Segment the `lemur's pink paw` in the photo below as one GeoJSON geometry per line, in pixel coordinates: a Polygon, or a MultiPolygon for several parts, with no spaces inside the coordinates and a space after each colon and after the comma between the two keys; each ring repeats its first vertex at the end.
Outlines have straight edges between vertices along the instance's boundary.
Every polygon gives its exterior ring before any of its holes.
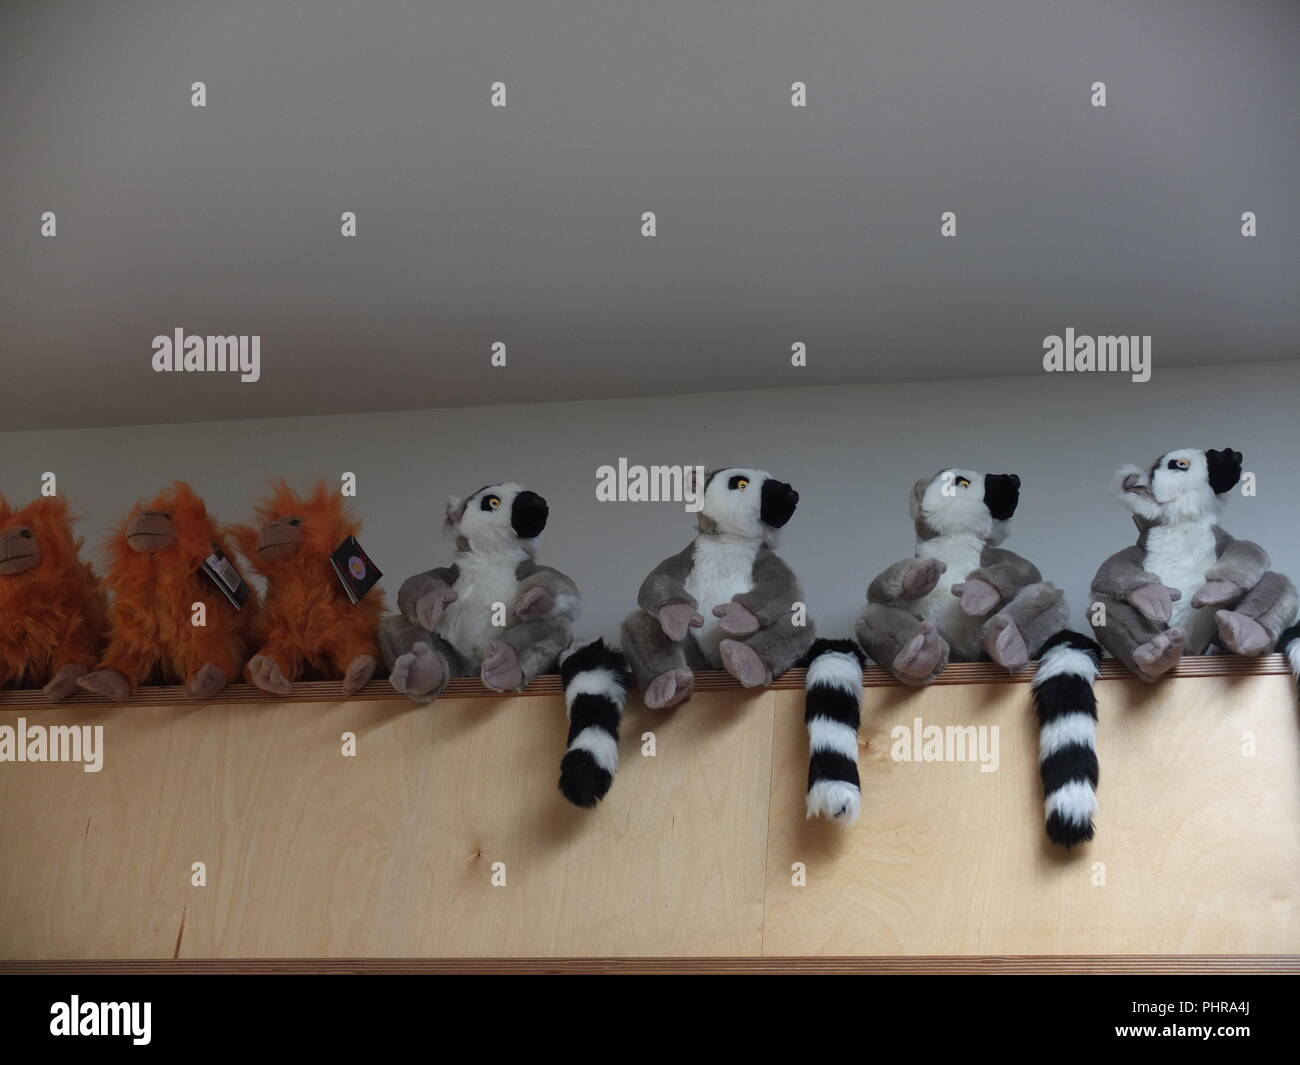
{"type": "Polygon", "coordinates": [[[1258,656],[1270,650],[1273,642],[1264,628],[1254,619],[1235,611],[1219,610],[1215,615],[1220,638],[1226,648],[1236,654],[1249,657],[1258,656]]]}
{"type": "Polygon", "coordinates": [[[517,618],[526,619],[543,618],[549,615],[555,606],[555,596],[547,589],[540,586],[533,586],[519,596],[511,609],[517,618]]]}
{"type": "Polygon", "coordinates": [[[994,617],[988,624],[988,629],[983,642],[984,648],[994,662],[1011,672],[1018,671],[1028,663],[1029,654],[1022,635],[1014,622],[1008,617],[994,617]]]}
{"type": "Polygon", "coordinates": [[[501,640],[493,640],[487,645],[480,673],[482,681],[487,687],[497,691],[518,691],[524,686],[524,679],[518,656],[514,649],[501,640]]]}
{"type": "Polygon", "coordinates": [[[657,618],[665,635],[673,642],[680,642],[684,640],[690,628],[698,628],[704,624],[704,619],[693,607],[685,603],[672,603],[660,608],[657,618]]]}
{"type": "Polygon", "coordinates": [[[910,641],[899,651],[892,663],[892,669],[896,674],[919,681],[929,679],[941,665],[944,657],[945,647],[944,642],[937,632],[932,622],[924,621],[910,641]]]}
{"type": "Polygon", "coordinates": [[[344,676],[342,686],[342,695],[351,696],[365,686],[371,679],[377,667],[377,661],[374,656],[363,654],[353,658],[349,664],[344,676]]]}
{"type": "Polygon", "coordinates": [[[130,686],[125,676],[116,670],[106,669],[89,673],[77,679],[77,683],[79,687],[117,702],[124,702],[130,696],[130,686]]]}
{"type": "Polygon", "coordinates": [[[772,680],[771,672],[756,652],[746,644],[735,640],[724,640],[719,643],[718,650],[725,670],[743,686],[749,688],[769,685],[772,680]]]}
{"type": "Polygon", "coordinates": [[[694,691],[694,675],[690,669],[680,668],[662,674],[652,680],[643,694],[643,702],[647,708],[656,710],[669,708],[684,702],[694,691]]]}
{"type": "Polygon", "coordinates": [[[443,681],[446,672],[443,660],[427,643],[421,641],[414,644],[410,652],[400,656],[394,661],[389,678],[391,685],[396,691],[416,700],[431,695],[443,681]]]}
{"type": "Polygon", "coordinates": [[[947,568],[945,563],[936,558],[914,559],[904,572],[901,595],[905,600],[914,600],[923,598],[932,591],[947,568]]]}
{"type": "Polygon", "coordinates": [[[1181,599],[1181,591],[1159,584],[1149,584],[1138,588],[1128,594],[1127,601],[1147,620],[1162,624],[1170,621],[1173,611],[1173,603],[1181,599]]]}
{"type": "Polygon", "coordinates": [[[1177,665],[1182,656],[1185,642],[1185,635],[1180,628],[1171,628],[1159,634],[1151,640],[1135,649],[1132,656],[1144,679],[1156,679],[1177,665]]]}
{"type": "Polygon", "coordinates": [[[737,602],[728,602],[714,607],[712,611],[713,615],[719,619],[719,627],[728,634],[739,636],[749,635],[757,631],[760,627],[759,619],[747,608],[737,602]]]}
{"type": "Polygon", "coordinates": [[[1191,603],[1194,608],[1211,607],[1224,607],[1235,599],[1239,598],[1243,594],[1233,582],[1220,580],[1207,582],[1194,594],[1191,603]]]}
{"type": "Polygon", "coordinates": [[[416,619],[421,627],[431,632],[436,628],[446,607],[457,600],[457,593],[452,588],[441,586],[420,597],[415,606],[416,619]]]}
{"type": "Polygon", "coordinates": [[[270,656],[256,655],[249,661],[247,673],[250,681],[261,690],[273,695],[289,695],[292,691],[292,684],[284,675],[278,664],[270,656]]]}
{"type": "Polygon", "coordinates": [[[951,589],[952,593],[959,597],[961,610],[970,617],[985,617],[997,608],[1001,600],[1000,594],[992,584],[979,578],[968,578],[966,581],[953,585],[951,589]]]}

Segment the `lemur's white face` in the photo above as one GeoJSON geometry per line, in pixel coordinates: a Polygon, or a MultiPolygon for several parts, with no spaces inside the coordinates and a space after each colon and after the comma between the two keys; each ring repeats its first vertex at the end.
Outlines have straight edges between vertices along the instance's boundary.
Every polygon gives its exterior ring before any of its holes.
{"type": "Polygon", "coordinates": [[[1143,470],[1134,466],[1125,466],[1119,471],[1121,500],[1134,512],[1152,521],[1169,522],[1204,519],[1216,514],[1223,501],[1218,497],[1232,488],[1240,477],[1242,455],[1229,449],[1204,451],[1199,449],[1184,448],[1171,451],[1161,456],[1149,470],[1143,470]]]}
{"type": "Polygon", "coordinates": [[[785,525],[793,514],[799,497],[790,485],[772,478],[766,471],[746,468],[730,468],[716,471],[708,482],[703,498],[701,513],[712,521],[720,533],[761,539],[785,525]]]}
{"type": "Polygon", "coordinates": [[[483,487],[464,500],[450,496],[447,505],[447,520],[457,536],[468,541],[472,550],[482,552],[512,548],[535,543],[545,527],[548,511],[545,499],[516,483],[509,482],[483,487]]]}
{"type": "Polygon", "coordinates": [[[926,484],[923,490],[913,495],[913,518],[920,517],[940,536],[970,534],[986,541],[1000,541],[1005,535],[1005,525],[1016,509],[1019,493],[1019,478],[1015,475],[990,475],[967,469],[951,468],[939,473],[926,484]]]}

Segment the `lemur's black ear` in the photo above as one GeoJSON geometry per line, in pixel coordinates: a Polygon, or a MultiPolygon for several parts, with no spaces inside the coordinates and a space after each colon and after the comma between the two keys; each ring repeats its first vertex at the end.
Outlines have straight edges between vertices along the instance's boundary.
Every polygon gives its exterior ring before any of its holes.
{"type": "Polygon", "coordinates": [[[1232,489],[1240,479],[1242,468],[1243,454],[1229,448],[1220,450],[1207,450],[1206,459],[1210,486],[1217,496],[1232,489]]]}

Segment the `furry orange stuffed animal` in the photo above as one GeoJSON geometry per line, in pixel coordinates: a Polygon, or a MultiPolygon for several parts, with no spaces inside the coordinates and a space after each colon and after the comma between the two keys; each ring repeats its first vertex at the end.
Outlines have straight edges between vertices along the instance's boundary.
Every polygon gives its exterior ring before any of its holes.
{"type": "Polygon", "coordinates": [[[40,685],[49,701],[59,701],[77,689],[77,679],[94,668],[108,629],[106,599],[90,565],[79,558],[82,541],[74,537],[68,504],[59,498],[41,498],[14,512],[0,496],[0,659],[0,687],[40,685]]]}
{"type": "Polygon", "coordinates": [[[185,482],[177,482],[153,500],[136,504],[109,544],[114,561],[106,582],[114,593],[110,642],[97,671],[79,679],[81,687],[121,702],[143,683],[183,683],[189,698],[210,698],[238,676],[246,658],[246,637],[256,616],[257,600],[251,590],[243,608],[238,611],[199,569],[217,547],[230,557],[230,548],[201,500],[185,482]],[[204,625],[195,624],[196,603],[204,606],[204,625]]]}
{"type": "Polygon", "coordinates": [[[343,678],[343,695],[352,695],[370,680],[378,663],[377,627],[385,608],[382,594],[374,590],[353,604],[332,567],[331,555],[346,538],[357,534],[361,524],[349,514],[340,495],[320,481],[306,498],[296,495],[283,480],[275,480],[256,509],[256,525],[232,526],[230,532],[250,564],[267,578],[266,602],[257,632],[261,649],[246,665],[246,679],[268,693],[285,695],[307,668],[324,678],[343,678]]]}

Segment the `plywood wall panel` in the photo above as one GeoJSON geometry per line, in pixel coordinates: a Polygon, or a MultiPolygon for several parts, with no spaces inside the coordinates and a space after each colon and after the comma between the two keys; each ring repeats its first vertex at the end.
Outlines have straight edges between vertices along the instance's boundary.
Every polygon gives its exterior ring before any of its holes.
{"type": "Polygon", "coordinates": [[[570,808],[555,788],[567,724],[559,695],[450,697],[429,710],[391,699],[281,703],[250,698],[209,705],[65,706],[2,710],[0,721],[105,725],[105,770],[94,775],[67,764],[0,764],[0,958],[569,957],[1029,954],[1300,953],[1300,732],[1291,678],[1262,675],[1179,677],[1153,688],[1128,680],[1100,681],[1102,788],[1097,841],[1068,855],[1044,842],[1030,690],[1026,683],[948,683],[919,693],[888,685],[867,688],[862,820],[850,830],[803,818],[807,751],[800,690],[704,690],[687,707],[663,716],[631,703],[623,731],[622,767],[609,798],[593,813],[570,808]],[[890,730],[920,717],[924,724],[997,726],[1000,768],[985,774],[970,762],[899,762],[890,757],[890,730]],[[207,863],[207,887],[189,884],[194,861],[207,863]],[[346,731],[357,733],[357,758],[339,752],[346,731]],[[492,864],[505,862],[506,887],[491,886],[492,864]],[[654,732],[656,757],[642,757],[640,736],[654,732]],[[790,884],[795,861],[806,866],[807,886],[790,884]]]}
{"type": "Polygon", "coordinates": [[[870,723],[863,729],[863,818],[851,830],[800,819],[808,748],[798,693],[780,693],[776,722],[765,952],[774,955],[1237,953],[1293,953],[1300,949],[1300,752],[1292,681],[1282,676],[1178,678],[1153,688],[1131,679],[1099,683],[1101,784],[1097,840],[1067,853],[1045,842],[1037,767],[1037,735],[1026,685],[1007,684],[940,686],[917,692],[894,688],[867,690],[870,723]],[[970,763],[895,761],[891,756],[891,730],[920,717],[926,725],[998,725],[1001,767],[986,774],[970,763]],[[799,861],[807,866],[807,887],[793,887],[791,865],[799,861]]]}
{"type": "Polygon", "coordinates": [[[0,957],[181,957],[757,954],[760,949],[774,694],[701,693],[686,712],[658,716],[634,705],[625,724],[623,765],[612,793],[595,813],[569,807],[556,788],[567,725],[560,697],[446,699],[430,710],[400,702],[272,703],[25,712],[30,721],[106,725],[106,768],[94,775],[69,765],[4,765],[0,775],[0,957]],[[207,887],[189,885],[193,861],[207,863],[207,887]],[[344,731],[358,734],[357,757],[339,754],[344,731]],[[640,756],[640,735],[655,732],[656,756],[640,756]],[[505,862],[505,887],[491,885],[494,862],[505,862]]]}

